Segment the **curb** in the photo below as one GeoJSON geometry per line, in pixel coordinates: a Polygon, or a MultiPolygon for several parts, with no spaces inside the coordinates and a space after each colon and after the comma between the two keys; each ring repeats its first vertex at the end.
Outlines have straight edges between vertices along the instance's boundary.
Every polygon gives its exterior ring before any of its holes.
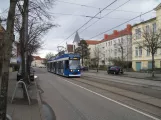
{"type": "MultiPolygon", "coordinates": [[[[161,80],[157,79],[151,79],[147,77],[144,78],[142,77],[129,76],[127,76],[129,75],[125,73],[124,75],[120,75],[120,77],[122,77],[132,78],[139,79],[147,80],[156,81],[161,81],[161,80]]],[[[88,72],[91,73],[101,74],[108,75],[106,73],[94,72],[88,72]]]]}
{"type": "Polygon", "coordinates": [[[46,120],[42,109],[42,102],[40,92],[38,89],[38,86],[37,81],[39,78],[38,76],[37,79],[35,81],[37,92],[37,99],[40,113],[41,120],[46,120]]]}

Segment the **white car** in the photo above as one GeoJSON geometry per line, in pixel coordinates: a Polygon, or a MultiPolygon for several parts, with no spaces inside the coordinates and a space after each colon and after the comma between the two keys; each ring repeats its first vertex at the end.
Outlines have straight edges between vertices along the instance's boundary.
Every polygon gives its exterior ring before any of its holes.
{"type": "Polygon", "coordinates": [[[44,65],[40,65],[37,67],[42,68],[46,68],[46,66],[44,65]]]}

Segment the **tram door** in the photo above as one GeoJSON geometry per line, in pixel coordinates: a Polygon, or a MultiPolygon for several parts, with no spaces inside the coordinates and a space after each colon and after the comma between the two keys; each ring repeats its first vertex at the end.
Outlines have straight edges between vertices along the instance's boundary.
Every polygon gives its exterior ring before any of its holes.
{"type": "Polygon", "coordinates": [[[69,74],[69,60],[65,60],[64,65],[64,75],[68,76],[69,74]]]}

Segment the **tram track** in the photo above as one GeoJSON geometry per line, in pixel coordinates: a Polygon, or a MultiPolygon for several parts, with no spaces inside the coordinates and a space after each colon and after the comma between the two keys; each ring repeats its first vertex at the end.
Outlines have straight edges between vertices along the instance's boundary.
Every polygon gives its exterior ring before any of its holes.
{"type": "MultiPolygon", "coordinates": [[[[133,95],[137,94],[141,96],[143,95],[144,97],[144,94],[137,93],[125,90],[119,89],[121,88],[112,87],[108,85],[103,84],[98,82],[91,81],[87,79],[79,78],[69,78],[71,79],[67,79],[70,81],[82,83],[87,85],[93,87],[103,90],[107,91],[114,94],[125,97],[126,98],[133,99],[131,100],[137,101],[144,104],[149,105],[158,109],[161,109],[161,104],[157,105],[159,104],[157,103],[154,102],[154,103],[147,101],[145,100],[147,99],[139,99],[138,97],[134,98],[136,97],[132,95],[135,94],[133,95]],[[131,95],[129,94],[125,94],[128,93],[132,93],[131,95]]],[[[161,101],[161,99],[155,98],[153,98],[159,101],[160,103],[161,101]]]]}
{"type": "MultiPolygon", "coordinates": [[[[116,88],[110,89],[106,89],[111,87],[107,85],[106,86],[105,84],[106,88],[105,87],[101,87],[95,84],[100,84],[102,85],[101,83],[95,82],[88,80],[80,78],[68,78],[68,81],[70,81],[77,84],[88,88],[88,89],[95,90],[97,89],[102,91],[102,94],[107,93],[105,92],[110,93],[108,96],[109,97],[110,97],[125,104],[129,105],[140,110],[144,111],[159,117],[160,119],[161,117],[161,106],[159,103],[159,107],[157,103],[156,105],[154,101],[154,103],[150,103],[146,101],[145,100],[144,102],[145,98],[141,99],[135,98],[135,95],[134,97],[132,93],[129,97],[126,93],[125,95],[126,92],[121,92],[120,90],[116,91],[112,91],[116,88]],[[113,95],[116,96],[118,96],[113,98],[113,95]],[[92,84],[93,82],[94,84],[92,84]],[[111,95],[111,93],[112,95],[112,96],[111,95]]],[[[100,93],[101,95],[101,92],[100,93]]]]}
{"type": "Polygon", "coordinates": [[[100,78],[93,76],[83,76],[85,75],[81,76],[81,80],[82,79],[95,82],[98,83],[104,84],[118,88],[126,90],[133,92],[139,93],[145,95],[151,96],[152,97],[161,99],[161,90],[159,89],[155,89],[150,87],[152,86],[146,86],[138,85],[134,84],[134,85],[123,83],[110,80],[109,80],[106,78],[98,77],[100,78]]]}

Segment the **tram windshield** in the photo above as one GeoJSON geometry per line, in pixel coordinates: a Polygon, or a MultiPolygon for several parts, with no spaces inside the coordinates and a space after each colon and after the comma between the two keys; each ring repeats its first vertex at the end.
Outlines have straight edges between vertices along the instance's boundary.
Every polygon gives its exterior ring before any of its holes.
{"type": "Polygon", "coordinates": [[[80,69],[80,60],[69,60],[69,68],[72,69],[80,69]]]}

